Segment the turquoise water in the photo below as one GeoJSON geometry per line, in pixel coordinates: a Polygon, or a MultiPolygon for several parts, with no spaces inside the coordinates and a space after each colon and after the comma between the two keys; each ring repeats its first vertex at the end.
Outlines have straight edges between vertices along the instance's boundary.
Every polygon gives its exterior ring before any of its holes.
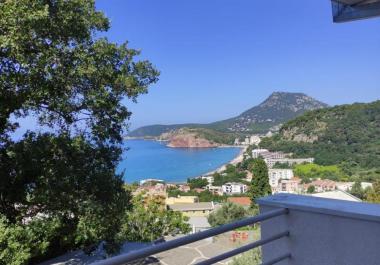
{"type": "Polygon", "coordinates": [[[155,141],[137,140],[128,140],[125,145],[130,149],[125,152],[123,161],[120,164],[118,169],[121,173],[125,169],[124,180],[129,183],[149,178],[155,178],[164,180],[170,182],[185,182],[188,177],[195,177],[216,169],[235,158],[240,153],[240,148],[230,147],[232,148],[170,148],[166,147],[165,143],[155,141]]]}

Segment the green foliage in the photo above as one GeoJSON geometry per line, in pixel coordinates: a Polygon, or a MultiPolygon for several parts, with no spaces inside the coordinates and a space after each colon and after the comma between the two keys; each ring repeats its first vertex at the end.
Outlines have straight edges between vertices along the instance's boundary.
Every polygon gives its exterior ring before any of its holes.
{"type": "Polygon", "coordinates": [[[187,183],[188,183],[191,189],[199,188],[203,188],[208,185],[208,183],[207,179],[198,178],[194,178],[190,179],[191,178],[187,179],[187,183]]]}
{"type": "Polygon", "coordinates": [[[325,166],[321,166],[316,164],[310,163],[308,164],[303,164],[295,165],[293,171],[294,169],[294,174],[304,180],[304,182],[307,182],[313,179],[317,179],[319,178],[324,179],[328,179],[337,181],[341,181],[346,180],[346,176],[339,167],[335,165],[325,166]]]}
{"type": "Polygon", "coordinates": [[[250,189],[249,191],[251,195],[252,201],[255,205],[256,199],[257,199],[261,197],[266,196],[271,194],[271,188],[269,182],[268,169],[264,160],[260,158],[261,159],[255,159],[252,170],[253,176],[251,183],[250,189]]]}
{"type": "Polygon", "coordinates": [[[212,227],[220,226],[221,225],[231,223],[235,221],[239,220],[247,216],[248,212],[241,206],[230,202],[228,202],[224,204],[223,203],[222,207],[213,212],[209,214],[208,219],[208,221],[212,227]]]}
{"type": "Polygon", "coordinates": [[[368,190],[366,194],[366,201],[374,203],[380,203],[380,181],[375,181],[377,182],[373,183],[373,188],[368,190]]]}
{"type": "Polygon", "coordinates": [[[282,128],[279,135],[271,138],[266,138],[261,142],[260,146],[272,150],[291,152],[296,156],[301,157],[310,156],[315,157],[315,163],[322,165],[338,165],[346,175],[358,178],[363,181],[373,181],[380,178],[380,172],[375,171],[380,167],[380,100],[372,103],[346,105],[330,108],[312,111],[285,124],[282,128]],[[301,142],[293,140],[296,135],[305,135],[308,137],[317,137],[318,140],[311,142],[301,142]]]}
{"type": "Polygon", "coordinates": [[[307,188],[307,193],[311,194],[315,192],[315,186],[311,185],[307,188]]]}
{"type": "Polygon", "coordinates": [[[119,239],[123,241],[127,240],[134,242],[138,241],[141,242],[148,242],[153,241],[163,236],[174,233],[175,234],[181,233],[185,234],[191,231],[190,226],[185,222],[189,219],[183,216],[182,213],[166,209],[165,205],[162,205],[152,200],[148,201],[145,205],[142,196],[138,196],[133,199],[133,210],[126,213],[124,217],[121,231],[119,234],[119,239]]]}
{"type": "Polygon", "coordinates": [[[213,174],[214,180],[213,185],[216,186],[220,186],[228,182],[244,182],[246,177],[246,172],[245,172],[240,168],[231,164],[230,164],[226,166],[226,170],[221,173],[217,172],[213,174]]]}
{"type": "Polygon", "coordinates": [[[261,248],[255,248],[255,249],[248,251],[239,256],[233,258],[231,265],[258,265],[262,264],[262,261],[261,248]]]}
{"type": "Polygon", "coordinates": [[[8,237],[0,240],[12,248],[0,248],[6,264],[18,264],[29,263],[81,247],[87,247],[102,241],[113,242],[120,228],[123,215],[130,207],[130,194],[123,187],[122,177],[115,172],[121,156],[123,135],[127,127],[127,121],[131,114],[122,101],[126,98],[135,101],[140,94],[147,93],[148,86],[157,81],[158,73],[150,62],[135,60],[140,51],[129,48],[126,42],[120,45],[110,42],[105,38],[98,38],[100,32],[108,30],[109,21],[102,12],[97,11],[93,0],[67,1],[63,0],[47,1],[11,0],[0,2],[0,214],[4,215],[0,225],[8,237]],[[19,139],[13,136],[18,126],[17,119],[28,117],[37,121],[36,132],[29,131],[19,139]],[[20,250],[16,261],[7,260],[16,249],[20,250]],[[27,226],[25,220],[31,220],[27,226]],[[40,219],[39,216],[50,217],[40,219]]]}

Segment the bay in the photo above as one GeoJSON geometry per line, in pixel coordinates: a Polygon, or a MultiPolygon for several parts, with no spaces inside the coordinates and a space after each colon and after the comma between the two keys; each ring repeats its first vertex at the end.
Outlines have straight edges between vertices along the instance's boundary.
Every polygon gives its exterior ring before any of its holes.
{"type": "Polygon", "coordinates": [[[239,155],[241,149],[237,147],[213,148],[171,148],[167,147],[165,142],[161,142],[148,140],[127,140],[124,145],[130,149],[125,152],[122,160],[119,165],[118,172],[124,172],[124,181],[130,183],[144,179],[153,178],[175,183],[186,182],[187,178],[195,177],[217,169],[232,160],[239,155]]]}

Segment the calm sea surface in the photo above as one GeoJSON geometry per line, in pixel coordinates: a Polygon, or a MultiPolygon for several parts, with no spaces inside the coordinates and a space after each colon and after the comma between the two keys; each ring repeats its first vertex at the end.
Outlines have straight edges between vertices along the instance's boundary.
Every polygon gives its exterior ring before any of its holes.
{"type": "Polygon", "coordinates": [[[216,169],[235,158],[239,153],[241,149],[232,147],[230,148],[202,148],[198,149],[192,148],[169,148],[163,143],[154,141],[140,140],[129,140],[124,144],[130,148],[125,154],[123,159],[118,168],[119,172],[125,171],[124,180],[129,183],[149,178],[155,178],[164,180],[170,182],[184,182],[189,177],[195,177],[216,169]]]}

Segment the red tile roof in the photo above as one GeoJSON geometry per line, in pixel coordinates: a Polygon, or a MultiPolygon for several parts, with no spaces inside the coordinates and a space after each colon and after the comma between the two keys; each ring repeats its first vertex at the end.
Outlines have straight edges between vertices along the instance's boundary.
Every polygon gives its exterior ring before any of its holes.
{"type": "Polygon", "coordinates": [[[230,197],[226,200],[229,202],[230,202],[243,206],[249,206],[251,205],[251,201],[249,197],[230,197]]]}

